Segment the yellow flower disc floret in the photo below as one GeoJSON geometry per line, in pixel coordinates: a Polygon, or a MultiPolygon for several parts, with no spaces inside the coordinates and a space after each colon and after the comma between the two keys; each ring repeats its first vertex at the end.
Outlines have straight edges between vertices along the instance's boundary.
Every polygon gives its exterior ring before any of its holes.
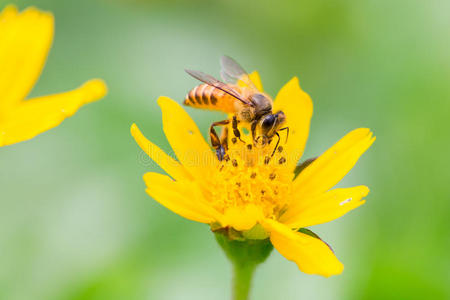
{"type": "Polygon", "coordinates": [[[251,142],[251,137],[247,135],[242,135],[242,142],[234,137],[230,138],[228,151],[223,161],[217,165],[212,182],[213,186],[209,189],[211,204],[216,210],[225,215],[225,219],[237,230],[245,230],[254,225],[259,217],[277,219],[287,206],[291,191],[292,173],[286,171],[286,154],[281,144],[274,150],[276,140],[268,146],[263,148],[255,148],[251,142]],[[242,214],[246,214],[245,222],[236,222],[234,216],[242,218],[242,214]]]}

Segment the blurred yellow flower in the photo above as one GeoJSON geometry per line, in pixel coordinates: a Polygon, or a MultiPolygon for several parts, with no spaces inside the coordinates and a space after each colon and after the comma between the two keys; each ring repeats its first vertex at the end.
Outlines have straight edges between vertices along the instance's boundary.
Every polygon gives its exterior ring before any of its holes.
{"type": "MultiPolygon", "coordinates": [[[[213,231],[221,231],[232,239],[269,239],[274,247],[286,258],[295,262],[304,273],[330,276],[343,272],[343,265],[336,257],[328,245],[305,227],[328,222],[365,203],[362,199],[370,190],[365,186],[330,189],[340,181],[375,140],[369,129],[361,128],[349,133],[310,164],[296,177],[294,172],[307,140],[312,112],[312,102],[309,96],[301,89],[297,78],[293,78],[279,92],[274,102],[274,111],[282,110],[286,115],[287,125],[290,129],[288,141],[280,146],[272,158],[273,145],[259,150],[252,146],[250,135],[242,134],[243,143],[230,139],[226,159],[219,162],[193,121],[180,105],[167,97],[160,97],[158,103],[162,110],[164,132],[178,159],[174,160],[155,145],[146,139],[134,123],[131,128],[131,133],[141,148],[167,172],[169,176],[151,172],[144,175],[148,194],[161,204],[185,218],[199,222],[210,224],[213,231]]],[[[256,86],[263,88],[256,72],[251,75],[256,86]]]]}
{"type": "Polygon", "coordinates": [[[106,93],[107,89],[105,83],[98,79],[90,80],[77,89],[63,93],[39,97],[24,101],[37,80],[45,63],[48,52],[51,46],[54,32],[54,19],[51,13],[43,12],[31,7],[20,13],[14,5],[8,5],[0,14],[0,146],[9,145],[30,139],[39,134],[58,125],[66,118],[74,114],[82,105],[102,98],[106,93]]]}

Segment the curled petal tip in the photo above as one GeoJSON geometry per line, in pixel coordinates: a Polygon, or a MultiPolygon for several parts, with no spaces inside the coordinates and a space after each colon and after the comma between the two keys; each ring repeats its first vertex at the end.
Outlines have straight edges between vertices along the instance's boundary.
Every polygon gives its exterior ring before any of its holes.
{"type": "Polygon", "coordinates": [[[135,137],[135,136],[139,131],[139,129],[135,123],[133,123],[130,128],[130,132],[133,137],[135,137]]]}
{"type": "Polygon", "coordinates": [[[39,18],[41,22],[42,21],[47,21],[53,23],[54,19],[54,17],[52,13],[48,11],[43,11],[39,9],[34,6],[30,6],[25,9],[19,14],[19,12],[16,6],[14,5],[9,5],[2,11],[7,13],[11,13],[17,16],[24,16],[27,18],[39,18]]]}
{"type": "Polygon", "coordinates": [[[8,5],[2,10],[2,14],[17,14],[18,12],[18,8],[14,4],[10,4],[8,5]]]}
{"type": "Polygon", "coordinates": [[[87,97],[86,102],[90,102],[98,100],[102,98],[107,94],[108,90],[106,83],[103,80],[99,79],[93,79],[83,84],[82,88],[85,92],[87,97]]]}
{"type": "Polygon", "coordinates": [[[158,105],[161,107],[164,107],[162,106],[169,104],[167,103],[175,102],[175,101],[168,97],[164,96],[160,96],[157,100],[158,105]]]}
{"type": "Polygon", "coordinates": [[[366,186],[361,186],[361,195],[364,197],[368,195],[370,191],[370,189],[366,186]]]}
{"type": "Polygon", "coordinates": [[[135,123],[133,123],[130,128],[130,132],[132,136],[139,145],[144,151],[144,144],[147,144],[148,142],[147,140],[138,127],[135,123]]]}

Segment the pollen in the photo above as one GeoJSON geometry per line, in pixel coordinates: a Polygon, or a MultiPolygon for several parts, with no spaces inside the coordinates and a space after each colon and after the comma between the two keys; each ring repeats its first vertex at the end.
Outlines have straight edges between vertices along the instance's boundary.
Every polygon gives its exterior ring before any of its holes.
{"type": "MultiPolygon", "coordinates": [[[[228,209],[245,211],[249,207],[256,208],[265,217],[276,219],[286,207],[290,198],[291,188],[292,172],[288,171],[284,163],[286,160],[286,154],[282,147],[278,147],[274,152],[275,143],[272,143],[263,148],[256,147],[249,143],[230,143],[226,156],[229,159],[223,159],[217,167],[217,172],[214,173],[217,178],[212,179],[214,187],[208,189],[209,197],[215,209],[222,213],[226,213],[228,209]]],[[[245,134],[243,138],[250,139],[245,134]]]]}

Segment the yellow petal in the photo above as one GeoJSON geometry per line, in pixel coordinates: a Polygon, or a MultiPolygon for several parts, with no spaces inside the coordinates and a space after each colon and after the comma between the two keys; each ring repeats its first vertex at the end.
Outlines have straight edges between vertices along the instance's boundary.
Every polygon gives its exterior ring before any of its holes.
{"type": "Polygon", "coordinates": [[[198,198],[198,195],[191,189],[179,182],[175,182],[169,176],[151,172],[144,175],[144,180],[147,186],[147,193],[158,202],[162,205],[183,217],[191,220],[203,223],[211,223],[215,221],[214,214],[211,208],[203,204],[203,200],[198,198]]]}
{"type": "Polygon", "coordinates": [[[241,207],[235,207],[235,206],[227,208],[224,214],[222,223],[221,223],[223,227],[230,226],[239,231],[245,231],[250,229],[256,225],[256,223],[260,221],[263,217],[263,213],[261,207],[251,204],[241,207]]]}
{"type": "Polygon", "coordinates": [[[293,231],[288,227],[282,224],[272,220],[266,219],[262,224],[266,230],[270,232],[270,239],[274,247],[287,259],[295,262],[300,270],[308,274],[315,274],[327,277],[342,273],[344,266],[336,257],[330,248],[322,241],[309,235],[293,231]]]}
{"type": "Polygon", "coordinates": [[[263,92],[263,86],[258,72],[256,71],[253,72],[249,74],[249,76],[250,79],[258,90],[262,92],[263,92]]]}
{"type": "Polygon", "coordinates": [[[176,102],[166,97],[159,97],[158,102],[162,110],[163,128],[166,136],[179,161],[193,176],[203,182],[209,180],[208,176],[211,171],[211,167],[216,166],[218,162],[209,145],[205,140],[194,122],[181,106],[176,102]]]}
{"type": "Polygon", "coordinates": [[[156,163],[166,172],[173,178],[177,180],[191,179],[192,177],[185,169],[181,164],[174,159],[168,155],[157,146],[155,145],[147,139],[145,137],[138,128],[136,124],[131,125],[131,134],[141,149],[156,163]]]}
{"type": "Polygon", "coordinates": [[[365,203],[362,199],[370,192],[367,186],[358,186],[357,187],[347,188],[338,188],[308,199],[297,199],[280,218],[279,221],[287,225],[291,228],[301,228],[328,222],[338,218],[342,216],[351,210],[365,203]]]}
{"type": "Polygon", "coordinates": [[[305,198],[322,193],[328,190],[338,183],[351,169],[356,163],[359,158],[371,145],[375,139],[369,129],[365,128],[360,128],[349,133],[319,157],[301,172],[294,182],[294,193],[298,199],[305,198]]]}
{"type": "Polygon", "coordinates": [[[27,96],[40,74],[43,67],[52,42],[54,31],[54,22],[53,17],[50,13],[42,12],[32,7],[25,10],[19,14],[14,6],[8,6],[3,11],[0,18],[0,114],[12,106],[16,105],[27,96]]]}
{"type": "Polygon", "coordinates": [[[3,31],[9,23],[12,20],[17,17],[18,11],[17,7],[15,5],[11,4],[9,5],[7,5],[0,13],[0,30],[2,30],[3,31]]]}
{"type": "Polygon", "coordinates": [[[107,90],[105,83],[97,79],[89,81],[79,88],[68,92],[35,98],[21,103],[5,113],[3,117],[0,121],[0,146],[8,145],[30,139],[39,134],[60,124],[66,118],[72,115],[84,104],[100,99],[106,94],[107,90]]]}
{"type": "Polygon", "coordinates": [[[240,80],[238,80],[237,85],[241,87],[252,87],[251,84],[252,83],[260,92],[263,92],[263,89],[262,85],[261,80],[257,71],[255,71],[247,75],[243,75],[240,80]],[[250,79],[251,83],[249,82],[250,79]]]}
{"type": "MultiPolygon", "coordinates": [[[[282,110],[286,116],[286,122],[285,127],[289,127],[289,134],[287,144],[282,146],[286,151],[287,154],[286,161],[287,166],[293,170],[303,153],[309,133],[310,123],[313,111],[313,105],[310,96],[302,90],[299,84],[298,78],[294,77],[285,85],[281,89],[275,99],[273,111],[276,112],[282,110]]],[[[282,143],[286,140],[282,133],[282,143]]]]}

